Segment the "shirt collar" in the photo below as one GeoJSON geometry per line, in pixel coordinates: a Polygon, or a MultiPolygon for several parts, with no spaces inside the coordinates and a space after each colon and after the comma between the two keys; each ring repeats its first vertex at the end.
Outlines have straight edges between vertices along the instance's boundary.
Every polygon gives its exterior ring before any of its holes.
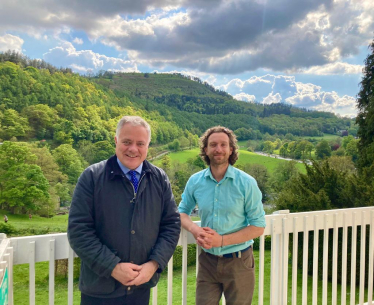
{"type": "MultiPolygon", "coordinates": [[[[118,158],[117,156],[117,162],[122,171],[125,175],[131,170],[127,168],[127,167],[122,164],[118,158]]],[[[142,163],[134,170],[139,174],[141,174],[143,165],[143,163],[142,163]]]]}
{"type": "MultiPolygon", "coordinates": [[[[229,165],[226,171],[224,178],[221,180],[224,180],[226,178],[230,178],[234,179],[235,177],[234,169],[232,165],[229,164],[229,165]]],[[[215,179],[212,174],[209,166],[206,170],[204,177],[209,177],[213,180],[215,180],[215,179]]]]}

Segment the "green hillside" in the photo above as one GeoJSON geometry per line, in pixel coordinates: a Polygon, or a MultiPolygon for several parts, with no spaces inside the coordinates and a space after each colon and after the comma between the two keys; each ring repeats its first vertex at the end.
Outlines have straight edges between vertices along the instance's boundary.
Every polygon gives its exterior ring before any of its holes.
{"type": "MultiPolygon", "coordinates": [[[[0,203],[4,209],[17,213],[37,212],[41,215],[48,216],[60,205],[68,205],[78,177],[87,165],[106,159],[115,153],[113,138],[118,120],[124,115],[138,115],[146,119],[152,127],[150,157],[157,155],[160,151],[196,147],[198,138],[207,128],[217,125],[225,126],[233,130],[240,141],[252,140],[257,145],[266,142],[276,144],[276,150],[290,141],[297,142],[300,137],[321,137],[326,133],[334,135],[340,130],[346,130],[353,134],[355,127],[351,119],[340,118],[330,113],[309,111],[282,104],[263,105],[234,100],[230,95],[213,87],[197,78],[175,74],[124,73],[102,72],[93,77],[84,77],[73,73],[68,69],[59,69],[41,61],[29,59],[18,53],[0,53],[0,144],[0,197],[0,203]]],[[[286,162],[243,152],[238,164],[264,164],[272,174],[277,163],[286,162]]],[[[187,176],[200,168],[198,162],[176,173],[171,173],[173,189],[178,194],[183,189],[187,176]]],[[[183,162],[189,158],[187,151],[175,156],[183,162]]]]}
{"type": "MultiPolygon", "coordinates": [[[[131,73],[122,73],[114,74],[107,72],[105,74],[99,75],[95,78],[95,82],[96,82],[114,91],[125,92],[130,95],[149,97],[178,94],[199,96],[207,96],[216,97],[217,95],[216,90],[208,84],[203,84],[199,79],[195,78],[197,81],[191,81],[191,79],[178,74],[167,74],[131,73]]],[[[220,92],[223,96],[229,96],[224,92],[220,92]]]]}
{"type": "Polygon", "coordinates": [[[339,130],[349,130],[355,132],[353,121],[349,119],[336,117],[333,113],[309,111],[283,104],[262,105],[234,100],[230,95],[213,87],[197,78],[175,74],[122,73],[114,73],[107,72],[94,76],[91,80],[114,92],[118,97],[124,97],[131,100],[135,106],[150,111],[157,111],[169,121],[172,121],[181,128],[199,134],[213,125],[224,125],[235,131],[240,129],[239,140],[261,138],[262,133],[285,135],[289,133],[298,136],[321,136],[325,133],[335,134],[339,130]]]}

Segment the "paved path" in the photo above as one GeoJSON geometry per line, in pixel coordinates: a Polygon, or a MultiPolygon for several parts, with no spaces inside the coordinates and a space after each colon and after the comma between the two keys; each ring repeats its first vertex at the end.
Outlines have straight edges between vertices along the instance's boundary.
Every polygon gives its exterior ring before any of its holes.
{"type": "MultiPolygon", "coordinates": [[[[295,159],[282,157],[278,155],[274,154],[270,154],[258,151],[253,152],[256,153],[256,154],[268,157],[290,161],[295,161],[299,163],[303,163],[303,161],[301,160],[297,160],[295,159]]],[[[308,160],[306,160],[308,165],[309,165],[313,164],[308,160]]]]}

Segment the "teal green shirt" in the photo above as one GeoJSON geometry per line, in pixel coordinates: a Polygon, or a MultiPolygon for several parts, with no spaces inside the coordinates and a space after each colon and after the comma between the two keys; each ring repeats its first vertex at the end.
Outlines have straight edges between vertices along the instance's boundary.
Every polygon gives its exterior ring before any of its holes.
{"type": "MultiPolygon", "coordinates": [[[[262,201],[262,194],[258,187],[255,179],[249,175],[242,171],[229,165],[224,177],[220,182],[217,182],[211,174],[210,167],[191,176],[186,185],[179,208],[179,212],[189,215],[197,204],[202,227],[210,227],[222,235],[229,234],[240,230],[250,225],[258,227],[265,227],[266,225],[262,201]]],[[[213,248],[205,251],[215,255],[220,255],[235,252],[244,249],[253,243],[253,239],[244,243],[213,248]]]]}

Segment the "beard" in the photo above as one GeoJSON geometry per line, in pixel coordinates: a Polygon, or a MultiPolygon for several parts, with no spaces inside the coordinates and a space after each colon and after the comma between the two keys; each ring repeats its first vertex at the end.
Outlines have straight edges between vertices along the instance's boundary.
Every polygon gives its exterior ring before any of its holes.
{"type": "Polygon", "coordinates": [[[221,154],[217,155],[208,156],[210,160],[210,165],[212,165],[214,166],[228,164],[229,162],[229,156],[221,154]],[[214,158],[218,156],[222,157],[220,158],[214,158]]]}

